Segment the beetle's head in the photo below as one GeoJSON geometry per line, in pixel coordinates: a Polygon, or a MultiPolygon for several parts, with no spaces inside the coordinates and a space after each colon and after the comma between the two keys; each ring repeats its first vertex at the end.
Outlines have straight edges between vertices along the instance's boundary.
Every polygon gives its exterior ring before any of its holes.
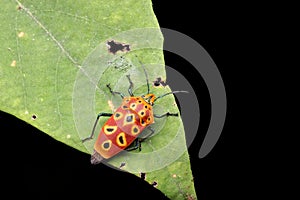
{"type": "Polygon", "coordinates": [[[149,104],[152,106],[154,101],[155,101],[156,96],[153,94],[148,94],[140,96],[149,104]]]}

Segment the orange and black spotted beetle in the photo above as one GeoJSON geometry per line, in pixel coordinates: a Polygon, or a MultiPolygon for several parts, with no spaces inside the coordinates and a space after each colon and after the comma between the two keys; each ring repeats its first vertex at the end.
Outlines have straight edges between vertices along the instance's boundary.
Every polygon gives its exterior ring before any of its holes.
{"type": "Polygon", "coordinates": [[[84,142],[93,138],[96,127],[100,117],[110,117],[103,126],[99,135],[94,145],[94,153],[92,154],[91,161],[92,164],[97,164],[101,162],[103,158],[108,159],[125,149],[130,150],[139,148],[141,151],[141,142],[155,132],[150,126],[154,122],[154,118],[159,118],[171,116],[178,116],[178,113],[169,113],[169,112],[159,115],[154,114],[152,107],[156,100],[165,96],[168,95],[180,92],[187,92],[185,91],[173,91],[157,97],[150,92],[148,77],[145,68],[143,67],[146,78],[148,91],[146,95],[138,96],[134,96],[132,91],[133,87],[133,83],[128,74],[127,76],[129,83],[128,93],[131,96],[127,97],[120,92],[113,91],[108,83],[107,87],[113,95],[118,94],[123,100],[121,106],[117,108],[113,114],[109,113],[99,113],[94,124],[91,135],[81,141],[84,142]],[[146,127],[152,132],[142,139],[138,137],[146,127]],[[134,146],[130,147],[128,146],[135,142],[134,146]]]}

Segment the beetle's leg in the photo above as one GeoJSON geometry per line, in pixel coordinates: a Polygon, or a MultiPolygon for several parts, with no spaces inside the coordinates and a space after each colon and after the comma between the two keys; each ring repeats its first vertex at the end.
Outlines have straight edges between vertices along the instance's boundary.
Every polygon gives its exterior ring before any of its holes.
{"type": "Polygon", "coordinates": [[[102,117],[109,117],[113,115],[110,113],[99,113],[97,116],[96,120],[93,127],[91,135],[89,137],[82,139],[82,142],[85,142],[89,140],[93,139],[94,134],[95,130],[95,129],[100,118],[100,117],[104,116],[102,117]]]}
{"type": "Polygon", "coordinates": [[[125,149],[126,151],[130,151],[134,150],[139,149],[140,152],[141,150],[141,143],[140,138],[136,138],[132,144],[125,149]]]}
{"type": "Polygon", "coordinates": [[[178,113],[172,113],[166,112],[168,113],[165,113],[161,115],[155,115],[154,113],[154,117],[157,118],[161,118],[171,116],[178,116],[178,113]]]}
{"type": "Polygon", "coordinates": [[[121,96],[122,100],[125,96],[123,93],[114,91],[111,89],[110,84],[105,85],[107,86],[110,91],[113,95],[117,94],[121,96]]]}
{"type": "Polygon", "coordinates": [[[130,75],[126,75],[126,76],[128,79],[130,86],[129,84],[128,93],[131,95],[129,96],[134,96],[133,91],[132,93],[133,86],[133,82],[131,80],[130,75]]]}
{"type": "Polygon", "coordinates": [[[140,139],[140,142],[143,142],[144,141],[154,134],[155,131],[154,130],[151,126],[147,126],[147,129],[151,130],[150,131],[150,133],[146,134],[138,139],[140,139]]]}
{"type": "Polygon", "coordinates": [[[154,129],[153,131],[152,127],[148,126],[147,128],[151,131],[150,133],[142,137],[137,138],[133,141],[135,142],[127,148],[126,149],[127,151],[131,151],[134,150],[139,149],[140,152],[141,150],[141,143],[147,139],[152,135],[154,134],[154,129]]]}

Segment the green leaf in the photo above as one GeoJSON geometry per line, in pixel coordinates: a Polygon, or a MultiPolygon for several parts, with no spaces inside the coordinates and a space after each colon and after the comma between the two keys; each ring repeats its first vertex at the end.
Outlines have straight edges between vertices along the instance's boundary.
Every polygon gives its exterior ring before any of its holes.
{"type": "MultiPolygon", "coordinates": [[[[94,140],[82,144],[81,140],[89,135],[98,112],[112,112],[120,103],[120,98],[111,95],[105,85],[109,83],[115,91],[127,92],[128,86],[126,75],[129,73],[134,84],[134,94],[138,96],[147,93],[146,79],[141,63],[143,63],[148,74],[152,93],[158,96],[172,90],[168,87],[154,87],[152,83],[158,78],[166,80],[162,49],[163,39],[157,21],[153,12],[150,0],[139,0],[117,1],[106,0],[82,1],[47,1],[38,0],[24,1],[2,0],[0,4],[0,25],[1,29],[0,38],[1,47],[0,56],[0,109],[13,115],[39,129],[55,139],[86,153],[92,153],[94,140]],[[107,44],[110,40],[129,45],[131,51],[119,51],[114,54],[109,52],[107,44]]],[[[141,172],[146,174],[145,180],[152,184],[156,182],[156,187],[172,199],[196,199],[185,140],[183,124],[180,117],[169,117],[156,120],[152,127],[156,130],[154,135],[142,143],[142,152],[124,152],[108,160],[107,164],[131,173],[140,176],[141,172]]],[[[172,94],[158,100],[153,108],[156,114],[162,114],[168,111],[174,113],[179,112],[172,94]]],[[[96,134],[106,120],[101,119],[97,128],[96,134]]]]}

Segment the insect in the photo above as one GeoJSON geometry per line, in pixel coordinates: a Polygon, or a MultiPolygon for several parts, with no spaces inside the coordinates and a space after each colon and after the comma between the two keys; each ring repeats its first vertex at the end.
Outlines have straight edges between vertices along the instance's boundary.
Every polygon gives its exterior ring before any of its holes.
{"type": "Polygon", "coordinates": [[[154,122],[154,118],[160,118],[172,116],[178,116],[178,113],[171,113],[167,112],[160,115],[154,114],[152,106],[156,100],[168,95],[180,92],[187,92],[185,91],[175,91],[167,93],[157,97],[154,94],[150,93],[150,89],[147,72],[143,66],[147,84],[147,94],[140,96],[134,96],[133,91],[133,82],[128,74],[127,77],[129,84],[128,92],[130,96],[126,96],[120,92],[113,91],[108,83],[107,87],[113,95],[119,95],[122,99],[121,105],[116,109],[114,113],[110,113],[102,112],[98,114],[90,136],[82,140],[82,143],[92,139],[95,133],[95,130],[100,117],[110,117],[103,126],[94,145],[94,151],[91,157],[91,164],[99,164],[104,159],[108,159],[114,156],[123,150],[132,150],[137,149],[141,150],[141,142],[151,136],[154,132],[150,125],[154,122]],[[150,133],[144,137],[137,137],[146,129],[150,130],[150,133]]]}

